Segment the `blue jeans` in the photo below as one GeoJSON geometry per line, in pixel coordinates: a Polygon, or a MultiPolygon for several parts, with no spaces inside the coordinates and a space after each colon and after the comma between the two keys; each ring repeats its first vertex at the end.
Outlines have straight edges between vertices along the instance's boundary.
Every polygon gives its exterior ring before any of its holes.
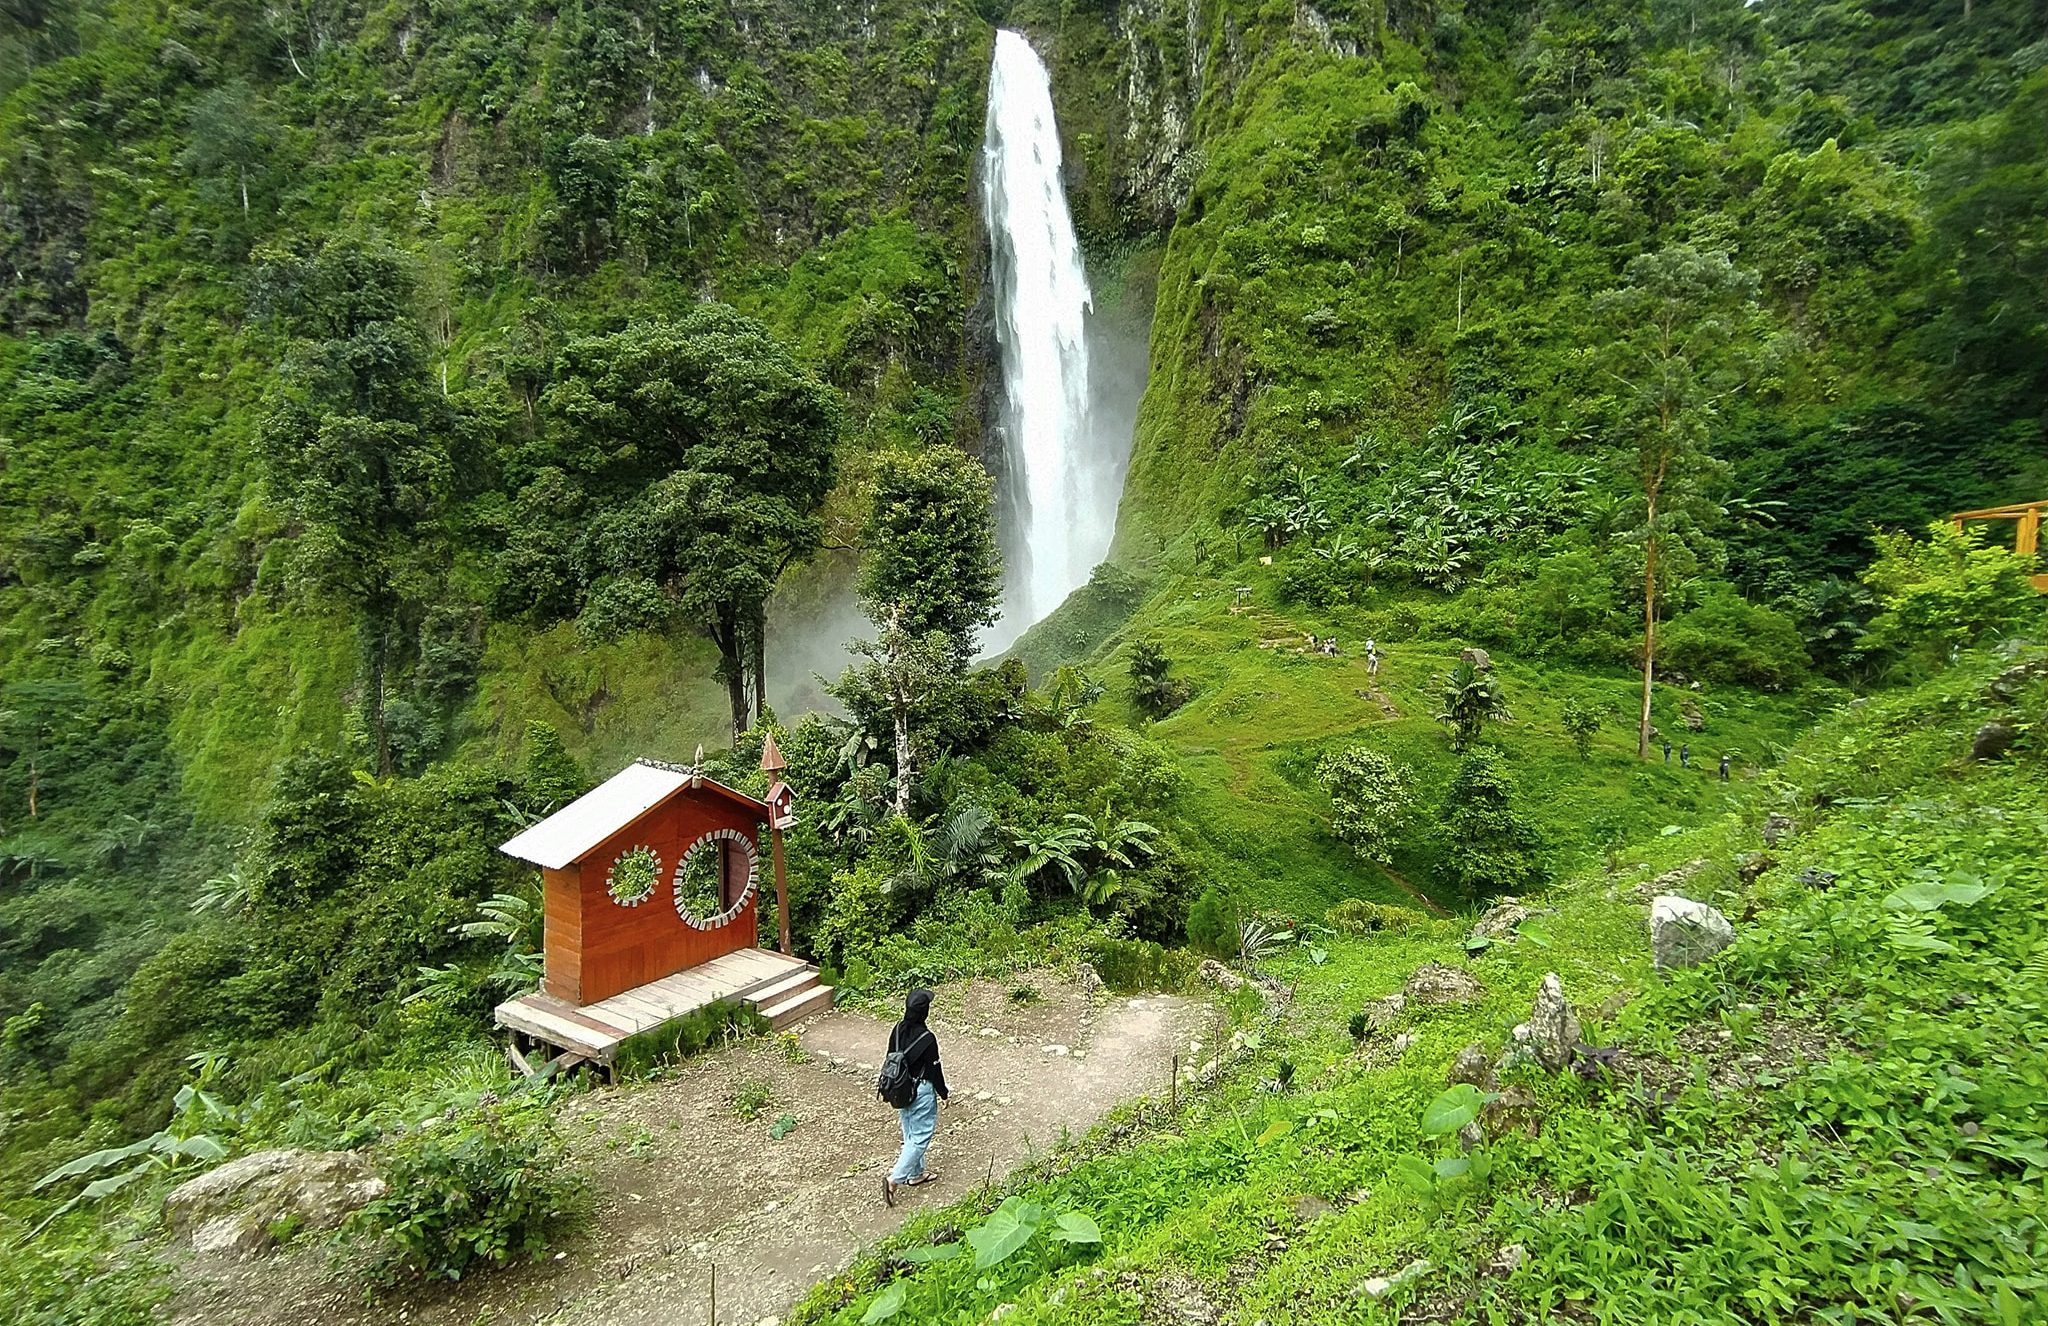
{"type": "Polygon", "coordinates": [[[919,1082],[912,1104],[898,1110],[903,1140],[902,1149],[889,1179],[893,1182],[903,1182],[923,1178],[925,1152],[935,1133],[938,1105],[935,1089],[931,1082],[919,1082]]]}

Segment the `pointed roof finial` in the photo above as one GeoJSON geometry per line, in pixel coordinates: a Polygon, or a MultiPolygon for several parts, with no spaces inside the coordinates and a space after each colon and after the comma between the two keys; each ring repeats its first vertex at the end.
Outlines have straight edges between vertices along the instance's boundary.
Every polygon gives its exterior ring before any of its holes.
{"type": "Polygon", "coordinates": [[[763,771],[773,774],[778,773],[785,769],[786,765],[772,732],[765,734],[760,766],[763,771]]]}

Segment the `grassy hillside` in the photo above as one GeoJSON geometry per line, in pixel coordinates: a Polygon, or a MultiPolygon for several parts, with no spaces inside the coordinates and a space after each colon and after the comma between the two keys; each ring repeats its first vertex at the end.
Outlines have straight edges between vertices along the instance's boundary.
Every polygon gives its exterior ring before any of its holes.
{"type": "Polygon", "coordinates": [[[1790,750],[1781,774],[1755,784],[1701,829],[1632,842],[1613,871],[1590,869],[1549,893],[1517,939],[1467,960],[1462,919],[1359,940],[1316,932],[1271,961],[1268,972],[1297,997],[1270,1025],[1244,1000],[1246,1066],[1223,1093],[1172,1112],[1156,1100],[986,1199],[930,1214],[812,1297],[797,1321],[874,1321],[886,1286],[905,1320],[976,1320],[1003,1303],[1006,1321],[1146,1322],[1168,1312],[1222,1321],[1494,1320],[1570,1316],[1604,1320],[1798,1320],[1829,1311],[1868,1320],[2029,1321],[2048,1309],[2038,1206],[2048,1094],[2028,1047],[2042,1034],[2045,766],[2036,728],[2013,759],[1971,763],[1969,738],[1986,717],[2041,710],[2042,681],[2000,700],[1986,686],[2018,659],[1983,659],[1909,693],[1844,708],[1790,750]],[[1557,973],[1596,1053],[1559,1078],[1528,1065],[1503,1075],[1515,1112],[1490,1121],[1475,1153],[1491,1170],[1414,1186],[1401,1178],[1404,1159],[1460,1156],[1454,1139],[1429,1137],[1422,1122],[1461,1046],[1498,1054],[1548,971],[1557,973]],[[904,1254],[956,1241],[1011,1193],[1049,1212],[1080,1210],[1099,1222],[1102,1244],[1068,1249],[1041,1237],[991,1270],[904,1254]],[[1650,972],[1644,902],[1667,887],[1713,901],[1738,921],[1735,947],[1705,967],[1664,977],[1650,972]],[[1353,1044],[1345,1022],[1431,961],[1468,970],[1483,990],[1470,1004],[1406,1007],[1353,1044]],[[1798,829],[1766,854],[1758,830],[1765,813],[1790,814],[1798,829]],[[1767,859],[1752,882],[1737,866],[1767,859]]]}

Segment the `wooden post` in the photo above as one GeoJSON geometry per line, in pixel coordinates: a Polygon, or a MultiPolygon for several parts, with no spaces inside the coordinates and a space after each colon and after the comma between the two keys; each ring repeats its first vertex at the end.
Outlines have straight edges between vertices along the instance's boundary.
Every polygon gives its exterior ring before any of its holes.
{"type": "Polygon", "coordinates": [[[1177,1116],[1178,1102],[1178,1082],[1180,1070],[1180,1055],[1176,1052],[1172,1057],[1170,1073],[1170,1111],[1177,1116]]]}
{"type": "Polygon", "coordinates": [[[770,827],[772,864],[774,873],[778,912],[779,940],[780,951],[786,955],[794,955],[789,908],[789,901],[784,856],[782,831],[777,821],[771,821],[770,827]]]}
{"type": "Polygon", "coordinates": [[[717,1308],[716,1287],[717,1271],[716,1264],[712,1263],[710,1267],[710,1320],[711,1326],[717,1326],[717,1308]]]}

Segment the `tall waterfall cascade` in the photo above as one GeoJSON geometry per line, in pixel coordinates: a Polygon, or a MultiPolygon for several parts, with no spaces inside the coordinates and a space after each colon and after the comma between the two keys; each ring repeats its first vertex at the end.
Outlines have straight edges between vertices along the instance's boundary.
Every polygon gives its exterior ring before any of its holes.
{"type": "Polygon", "coordinates": [[[1109,549],[1131,443],[1131,409],[1102,406],[1103,384],[1091,381],[1090,324],[1094,302],[1061,180],[1062,156],[1047,69],[1023,34],[1005,29],[997,34],[989,93],[982,168],[983,209],[990,240],[1002,387],[997,423],[1005,462],[999,506],[1007,575],[1001,618],[989,633],[985,648],[998,653],[1084,583],[1109,549]]]}

